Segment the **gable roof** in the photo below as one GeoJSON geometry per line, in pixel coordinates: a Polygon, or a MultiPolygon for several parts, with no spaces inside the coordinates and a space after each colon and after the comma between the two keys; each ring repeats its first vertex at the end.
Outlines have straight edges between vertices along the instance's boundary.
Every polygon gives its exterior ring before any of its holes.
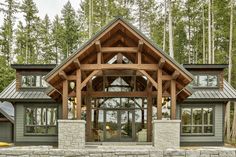
{"type": "Polygon", "coordinates": [[[6,102],[2,102],[2,104],[0,101],[0,113],[2,113],[7,119],[13,123],[14,123],[14,108],[12,104],[8,102],[4,101],[6,102]]]}
{"type": "Polygon", "coordinates": [[[58,73],[62,68],[63,70],[63,66],[69,62],[72,62],[74,58],[78,57],[78,56],[82,50],[89,46],[90,46],[95,43],[95,42],[101,35],[105,35],[103,33],[107,30],[113,27],[113,29],[116,25],[121,24],[128,27],[129,28],[133,31],[139,36],[147,42],[152,47],[162,55],[160,56],[162,56],[174,66],[187,76],[190,81],[188,83],[192,81],[193,79],[193,77],[191,73],[189,72],[181,65],[167,54],[152,41],[148,38],[141,32],[136,28],[133,26],[128,22],[122,18],[120,16],[112,21],[107,25],[104,27],[90,39],[82,45],[79,49],[75,51],[59,65],[57,66],[50,72],[45,76],[45,80],[47,80],[50,84],[50,80],[54,74],[58,73]]]}

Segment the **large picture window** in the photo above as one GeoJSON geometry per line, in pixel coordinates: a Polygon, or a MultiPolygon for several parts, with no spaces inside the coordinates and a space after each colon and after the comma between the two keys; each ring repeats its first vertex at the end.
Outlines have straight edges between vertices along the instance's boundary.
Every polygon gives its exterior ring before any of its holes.
{"type": "Polygon", "coordinates": [[[25,110],[25,134],[36,135],[56,135],[57,133],[57,108],[55,107],[26,107],[25,110]]]}
{"type": "Polygon", "coordinates": [[[190,108],[184,107],[181,112],[182,132],[182,134],[190,135],[193,134],[199,135],[204,135],[213,134],[213,108],[190,108]]]}
{"type": "Polygon", "coordinates": [[[45,80],[44,81],[44,76],[42,75],[23,75],[21,78],[21,87],[25,88],[30,87],[40,87],[44,88],[42,87],[47,87],[47,84],[45,80]]]}

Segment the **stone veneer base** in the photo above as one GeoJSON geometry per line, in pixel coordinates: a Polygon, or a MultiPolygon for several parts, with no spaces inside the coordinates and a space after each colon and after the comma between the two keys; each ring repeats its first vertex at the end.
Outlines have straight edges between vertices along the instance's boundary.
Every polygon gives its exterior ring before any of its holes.
{"type": "Polygon", "coordinates": [[[58,147],[61,149],[73,149],[84,148],[85,146],[85,126],[86,122],[83,120],[58,120],[58,147]]]}
{"type": "Polygon", "coordinates": [[[162,149],[175,148],[179,148],[180,146],[180,126],[181,120],[153,120],[153,145],[155,148],[162,149]]]}
{"type": "Polygon", "coordinates": [[[115,146],[111,147],[102,147],[92,148],[68,149],[56,149],[51,147],[41,146],[36,146],[34,147],[20,147],[4,148],[0,148],[0,157],[236,157],[236,148],[214,147],[215,148],[204,147],[194,147],[186,149],[174,149],[160,150],[153,147],[138,146],[130,147],[132,146],[120,147],[115,146]]]}

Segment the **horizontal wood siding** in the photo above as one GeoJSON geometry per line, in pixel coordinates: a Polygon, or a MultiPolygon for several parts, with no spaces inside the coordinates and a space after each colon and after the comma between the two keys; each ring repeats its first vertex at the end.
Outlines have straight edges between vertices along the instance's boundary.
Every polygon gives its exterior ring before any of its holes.
{"type": "Polygon", "coordinates": [[[12,142],[13,138],[12,135],[13,137],[12,127],[13,127],[11,122],[0,122],[0,141],[3,142],[12,142]]]}
{"type": "Polygon", "coordinates": [[[35,142],[33,143],[41,142],[50,143],[57,142],[58,137],[56,136],[42,136],[44,135],[36,136],[38,135],[34,136],[24,135],[24,104],[16,104],[16,123],[15,121],[16,127],[16,136],[15,141],[16,143],[27,142],[35,142]]]}
{"type": "MultiPolygon", "coordinates": [[[[222,142],[223,140],[223,110],[223,104],[209,104],[208,102],[209,105],[214,106],[214,135],[210,136],[195,136],[181,135],[181,142],[215,142],[222,142]]],[[[180,105],[178,105],[177,108],[177,115],[178,119],[181,119],[180,114],[180,105]]],[[[206,107],[208,106],[207,103],[205,103],[203,104],[199,104],[199,106],[202,105],[200,106],[204,105],[206,107]]],[[[186,106],[191,106],[190,104],[186,106]]],[[[197,106],[195,103],[194,106],[197,106]]]]}

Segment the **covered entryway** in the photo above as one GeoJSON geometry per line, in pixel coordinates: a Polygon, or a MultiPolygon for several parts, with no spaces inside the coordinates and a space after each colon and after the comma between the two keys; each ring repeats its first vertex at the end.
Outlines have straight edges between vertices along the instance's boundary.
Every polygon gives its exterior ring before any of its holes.
{"type": "Polygon", "coordinates": [[[136,141],[140,140],[145,141],[152,141],[152,123],[153,119],[162,119],[166,113],[163,113],[163,107],[170,109],[169,115],[169,119],[176,119],[176,101],[182,101],[192,93],[184,87],[192,81],[192,75],[180,65],[157,47],[140,32],[121,18],[117,18],[98,33],[90,40],[47,75],[46,80],[55,88],[48,93],[54,99],[62,102],[62,115],[63,119],[85,119],[86,123],[86,141],[136,141]],[[141,114],[139,119],[136,115],[136,109],[141,114]],[[124,98],[129,106],[122,104],[124,98]],[[113,102],[118,99],[122,100],[121,102],[113,102]],[[121,107],[111,107],[115,105],[121,107]],[[142,126],[137,129],[138,125],[142,126]],[[136,101],[140,99],[138,103],[136,101]]]}

